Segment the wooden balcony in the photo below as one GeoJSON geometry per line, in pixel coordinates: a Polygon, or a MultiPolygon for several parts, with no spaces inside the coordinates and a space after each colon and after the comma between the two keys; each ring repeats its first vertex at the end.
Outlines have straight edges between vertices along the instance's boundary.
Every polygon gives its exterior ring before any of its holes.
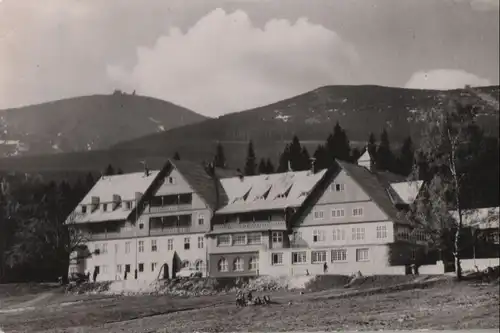
{"type": "Polygon", "coordinates": [[[255,230],[255,231],[260,230],[286,230],[286,221],[258,221],[254,222],[243,222],[245,223],[237,222],[233,222],[221,224],[213,224],[213,231],[233,231],[231,230],[239,231],[246,230],[250,231],[255,230]]]}
{"type": "Polygon", "coordinates": [[[150,229],[149,234],[149,235],[153,236],[154,235],[165,235],[182,234],[194,232],[192,227],[167,227],[165,228],[154,228],[150,229]]]}
{"type": "Polygon", "coordinates": [[[192,204],[179,204],[177,205],[154,206],[147,206],[144,213],[158,213],[175,212],[180,211],[191,210],[192,208],[192,204]]]}

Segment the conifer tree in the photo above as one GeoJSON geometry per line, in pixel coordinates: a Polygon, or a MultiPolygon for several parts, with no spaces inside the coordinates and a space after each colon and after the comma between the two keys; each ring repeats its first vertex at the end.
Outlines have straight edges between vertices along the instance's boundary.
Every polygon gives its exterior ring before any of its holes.
{"type": "Polygon", "coordinates": [[[391,150],[390,145],[388,134],[385,128],[381,133],[380,141],[376,153],[376,164],[378,170],[391,171],[391,167],[393,167],[395,161],[394,156],[391,150]]]}
{"type": "Polygon", "coordinates": [[[266,170],[267,174],[271,174],[275,172],[274,165],[273,165],[271,160],[269,157],[266,161],[266,170]]]}
{"type": "Polygon", "coordinates": [[[261,158],[259,164],[258,169],[258,173],[261,174],[267,174],[268,172],[266,162],[264,158],[261,158]]]}
{"type": "Polygon", "coordinates": [[[219,143],[218,143],[216,148],[216,152],[215,156],[214,161],[215,166],[219,168],[225,168],[226,166],[226,160],[223,146],[219,143]]]}
{"type": "Polygon", "coordinates": [[[248,176],[251,176],[256,174],[257,170],[256,158],[252,141],[250,141],[248,145],[247,156],[244,170],[244,174],[248,176]]]}

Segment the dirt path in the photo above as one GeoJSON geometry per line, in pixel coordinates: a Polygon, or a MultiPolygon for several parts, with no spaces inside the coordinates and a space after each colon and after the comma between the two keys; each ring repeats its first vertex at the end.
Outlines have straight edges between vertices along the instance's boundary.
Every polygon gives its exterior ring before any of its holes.
{"type": "Polygon", "coordinates": [[[34,309],[36,305],[49,298],[53,296],[55,294],[52,292],[47,292],[39,295],[30,300],[26,301],[13,305],[0,309],[0,313],[5,313],[16,312],[26,310],[30,310],[34,309]]]}

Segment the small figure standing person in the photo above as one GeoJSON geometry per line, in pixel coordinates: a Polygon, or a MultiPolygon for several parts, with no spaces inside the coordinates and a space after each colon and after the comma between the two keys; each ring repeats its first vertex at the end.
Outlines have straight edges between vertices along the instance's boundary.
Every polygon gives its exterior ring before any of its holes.
{"type": "Polygon", "coordinates": [[[324,275],[325,274],[328,272],[328,266],[326,262],[325,262],[323,266],[324,275]]]}
{"type": "Polygon", "coordinates": [[[93,281],[95,284],[97,277],[98,273],[97,268],[94,268],[93,275],[93,281]]]}
{"type": "Polygon", "coordinates": [[[138,276],[138,271],[136,268],[135,271],[134,275],[136,280],[137,280],[138,276]]]}

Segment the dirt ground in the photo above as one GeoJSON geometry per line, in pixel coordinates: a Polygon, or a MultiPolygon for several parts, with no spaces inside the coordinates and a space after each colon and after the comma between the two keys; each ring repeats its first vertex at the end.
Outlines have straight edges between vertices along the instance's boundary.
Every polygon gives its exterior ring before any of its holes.
{"type": "Polygon", "coordinates": [[[171,332],[286,331],[378,330],[421,329],[460,329],[499,328],[499,295],[498,284],[479,284],[450,282],[422,288],[394,291],[385,290],[363,292],[336,290],[306,293],[302,295],[298,292],[277,292],[270,295],[276,303],[269,306],[238,308],[234,306],[234,295],[176,298],[165,296],[130,296],[124,297],[110,296],[66,295],[57,291],[45,291],[31,297],[21,296],[3,297],[0,312],[0,328],[7,332],[171,332]]]}

